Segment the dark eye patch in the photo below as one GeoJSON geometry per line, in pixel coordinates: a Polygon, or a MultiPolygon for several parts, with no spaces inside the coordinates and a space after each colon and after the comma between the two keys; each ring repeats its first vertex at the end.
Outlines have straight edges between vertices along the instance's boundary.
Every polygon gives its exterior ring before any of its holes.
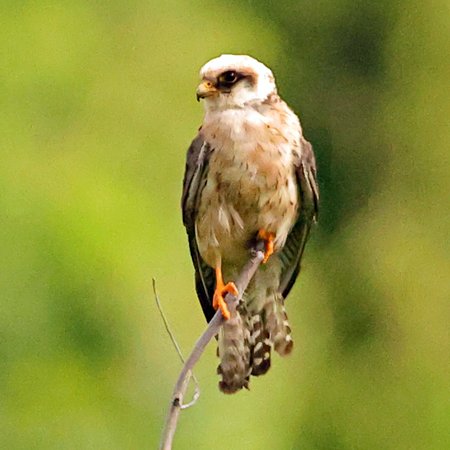
{"type": "Polygon", "coordinates": [[[238,81],[244,77],[243,75],[235,71],[231,70],[227,71],[226,71],[219,75],[217,84],[219,88],[228,89],[229,89],[238,81]]]}

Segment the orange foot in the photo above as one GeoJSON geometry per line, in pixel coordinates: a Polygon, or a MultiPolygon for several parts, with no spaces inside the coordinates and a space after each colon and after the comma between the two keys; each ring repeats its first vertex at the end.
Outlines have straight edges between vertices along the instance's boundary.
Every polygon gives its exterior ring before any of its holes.
{"type": "Polygon", "coordinates": [[[267,263],[267,262],[269,258],[274,252],[274,242],[275,234],[271,232],[268,232],[263,229],[261,229],[258,233],[258,238],[264,241],[265,247],[265,253],[263,261],[263,263],[267,263]]]}
{"type": "Polygon", "coordinates": [[[220,266],[216,267],[216,287],[213,298],[213,308],[216,309],[220,308],[223,317],[227,320],[230,318],[230,312],[224,299],[227,293],[231,293],[233,295],[237,297],[239,294],[235,284],[232,281],[224,285],[220,266]]]}

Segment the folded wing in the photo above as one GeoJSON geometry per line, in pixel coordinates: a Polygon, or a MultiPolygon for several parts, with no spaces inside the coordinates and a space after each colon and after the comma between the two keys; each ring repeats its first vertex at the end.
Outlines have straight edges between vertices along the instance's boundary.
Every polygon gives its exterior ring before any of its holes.
{"type": "Polygon", "coordinates": [[[317,219],[318,212],[319,194],[317,179],[315,158],[311,144],[302,137],[300,155],[299,159],[296,163],[296,175],[299,192],[300,202],[300,208],[298,218],[289,235],[284,246],[278,255],[282,263],[282,268],[279,290],[285,299],[288,295],[299,273],[301,260],[308,237],[311,226],[317,219]]]}
{"type": "Polygon", "coordinates": [[[183,222],[187,230],[190,251],[195,270],[196,290],[204,313],[207,321],[210,321],[215,312],[212,306],[212,302],[215,285],[215,277],[214,270],[206,264],[200,255],[196,239],[195,224],[199,206],[202,191],[206,183],[207,179],[209,160],[212,150],[208,143],[199,135],[198,135],[191,144],[188,150],[187,155],[185,172],[183,184],[182,205],[183,222]]]}

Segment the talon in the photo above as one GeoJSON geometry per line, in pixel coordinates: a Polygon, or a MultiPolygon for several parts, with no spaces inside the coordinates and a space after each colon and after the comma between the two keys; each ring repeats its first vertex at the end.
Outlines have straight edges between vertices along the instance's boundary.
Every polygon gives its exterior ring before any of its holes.
{"type": "Polygon", "coordinates": [[[216,288],[213,299],[213,309],[220,309],[224,319],[228,320],[230,317],[230,312],[224,299],[227,293],[230,293],[236,297],[238,296],[238,291],[234,283],[230,282],[225,285],[218,285],[216,288]]]}
{"type": "Polygon", "coordinates": [[[229,319],[231,315],[224,298],[228,292],[237,297],[239,294],[236,286],[233,282],[229,282],[226,284],[224,284],[220,265],[216,267],[216,288],[214,293],[212,306],[215,310],[220,309],[223,317],[227,320],[229,319]]]}
{"type": "Polygon", "coordinates": [[[263,229],[261,229],[258,233],[258,238],[264,241],[265,247],[265,252],[263,261],[264,265],[268,260],[270,256],[274,253],[274,242],[275,234],[271,232],[268,232],[263,229]]]}

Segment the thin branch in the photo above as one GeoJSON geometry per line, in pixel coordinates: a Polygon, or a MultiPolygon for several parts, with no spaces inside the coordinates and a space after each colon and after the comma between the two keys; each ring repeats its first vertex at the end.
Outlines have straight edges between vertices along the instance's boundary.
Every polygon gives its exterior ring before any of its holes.
{"type": "MultiPolygon", "coordinates": [[[[166,330],[171,340],[182,363],[185,364],[185,358],[184,358],[180,347],[171,329],[166,316],[163,310],[156,287],[156,281],[153,277],[152,282],[153,291],[155,300],[166,330]]],[[[195,385],[193,397],[191,401],[185,404],[180,404],[180,409],[186,409],[194,405],[200,396],[200,390],[199,383],[197,379],[193,373],[191,375],[195,385]]]]}
{"type": "MultiPolygon", "coordinates": [[[[210,340],[218,333],[224,321],[219,309],[209,323],[206,329],[197,341],[190,355],[186,361],[178,378],[173,392],[160,446],[160,450],[171,450],[173,439],[176,429],[180,411],[183,400],[193,368],[201,356],[210,340]]],[[[252,257],[244,267],[235,283],[239,293],[239,299],[229,293],[224,297],[231,314],[235,311],[237,304],[264,258],[264,254],[261,248],[262,243],[258,242],[256,249],[252,251],[252,257]]]]}

